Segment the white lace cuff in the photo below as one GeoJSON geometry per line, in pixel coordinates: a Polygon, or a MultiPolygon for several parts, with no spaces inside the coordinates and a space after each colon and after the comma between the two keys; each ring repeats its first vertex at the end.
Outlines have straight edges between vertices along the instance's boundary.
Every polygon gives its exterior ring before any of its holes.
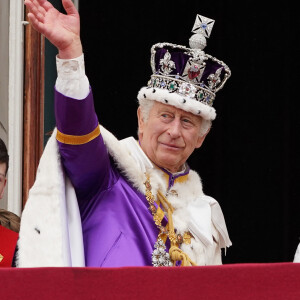
{"type": "Polygon", "coordinates": [[[58,75],[56,82],[56,87],[57,91],[65,95],[65,96],[80,100],[86,98],[89,92],[89,82],[85,73],[84,54],[76,58],[72,59],[61,59],[56,56],[57,73],[58,75]]]}

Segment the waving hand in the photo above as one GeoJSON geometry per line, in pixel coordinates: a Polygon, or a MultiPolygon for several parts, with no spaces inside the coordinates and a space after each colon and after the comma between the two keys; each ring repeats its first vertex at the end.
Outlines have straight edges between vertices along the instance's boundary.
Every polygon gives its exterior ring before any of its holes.
{"type": "Polygon", "coordinates": [[[45,36],[59,51],[59,58],[74,58],[80,56],[82,53],[82,47],[80,37],[80,20],[79,15],[72,1],[70,0],[62,0],[63,6],[67,14],[61,13],[53,7],[51,3],[46,0],[25,0],[24,3],[29,10],[28,17],[30,22],[34,28],[36,30],[45,36]]]}

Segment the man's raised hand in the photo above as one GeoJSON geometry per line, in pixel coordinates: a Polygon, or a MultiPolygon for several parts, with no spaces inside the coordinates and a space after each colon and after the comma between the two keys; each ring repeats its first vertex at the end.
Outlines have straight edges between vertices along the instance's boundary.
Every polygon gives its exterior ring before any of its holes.
{"type": "Polygon", "coordinates": [[[80,20],[79,15],[72,1],[70,0],[62,0],[63,6],[67,14],[61,13],[53,7],[51,3],[46,0],[25,0],[24,2],[29,11],[28,18],[34,29],[44,35],[59,51],[59,58],[69,59],[77,57],[82,54],[82,47],[80,37],[80,20]]]}

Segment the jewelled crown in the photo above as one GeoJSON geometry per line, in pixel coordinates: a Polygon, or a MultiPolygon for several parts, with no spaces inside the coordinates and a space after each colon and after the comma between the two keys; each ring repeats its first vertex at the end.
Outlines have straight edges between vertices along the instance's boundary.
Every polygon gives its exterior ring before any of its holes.
{"type": "Polygon", "coordinates": [[[214,24],[214,20],[208,18],[197,14],[196,19],[192,32],[194,33],[189,40],[190,49],[184,46],[168,43],[158,43],[152,46],[151,51],[151,67],[153,73],[148,83],[147,87],[143,87],[138,94],[138,99],[147,98],[145,99],[153,100],[172,105],[200,116],[208,120],[213,120],[216,116],[215,110],[212,106],[217,92],[222,88],[227,80],[231,76],[231,71],[225,63],[210,55],[206,54],[203,50],[206,45],[206,40],[210,35],[214,24]]]}

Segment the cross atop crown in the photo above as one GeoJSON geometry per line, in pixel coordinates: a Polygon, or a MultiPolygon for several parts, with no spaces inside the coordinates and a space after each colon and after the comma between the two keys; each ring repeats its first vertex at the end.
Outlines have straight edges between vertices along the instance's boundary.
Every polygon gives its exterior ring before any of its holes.
{"type": "Polygon", "coordinates": [[[195,22],[192,31],[194,34],[190,37],[189,42],[191,48],[203,50],[206,46],[206,40],[210,35],[215,21],[212,19],[205,17],[201,15],[197,14],[195,22]]]}
{"type": "Polygon", "coordinates": [[[192,31],[194,33],[201,34],[205,37],[209,38],[210,35],[214,24],[215,22],[214,20],[197,14],[196,18],[192,31]]]}

